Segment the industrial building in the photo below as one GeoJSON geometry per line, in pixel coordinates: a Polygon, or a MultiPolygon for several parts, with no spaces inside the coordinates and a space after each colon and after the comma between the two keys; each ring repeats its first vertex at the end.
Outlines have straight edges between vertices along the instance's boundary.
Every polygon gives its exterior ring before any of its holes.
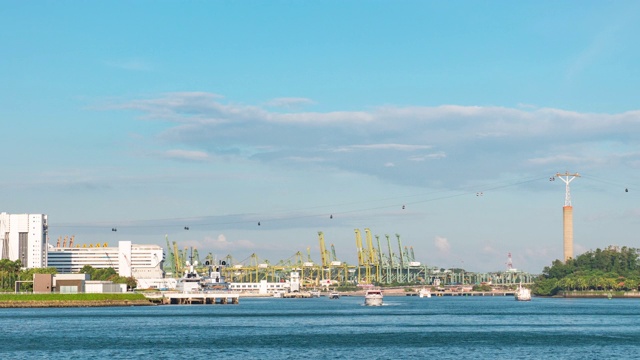
{"type": "MultiPolygon", "coordinates": [[[[113,268],[119,276],[128,277],[133,277],[137,279],[154,279],[163,278],[162,264],[163,260],[163,250],[161,246],[155,245],[141,245],[133,244],[129,241],[119,241],[118,247],[110,247],[105,244],[87,245],[66,246],[66,240],[61,247],[59,241],[56,246],[49,245],[47,266],[56,268],[59,273],[78,273],[84,266],[89,265],[95,269],[113,268]]],[[[70,241],[70,245],[74,244],[70,241]]]]}
{"type": "Polygon", "coordinates": [[[115,284],[110,281],[91,281],[88,274],[34,274],[33,281],[34,285],[33,290],[34,293],[96,293],[122,293],[126,292],[127,288],[126,284],[115,284]]]}
{"type": "Polygon", "coordinates": [[[13,261],[20,260],[24,268],[39,268],[46,267],[47,261],[47,242],[48,232],[47,215],[41,214],[10,214],[3,212],[0,215],[0,258],[13,261]]]}

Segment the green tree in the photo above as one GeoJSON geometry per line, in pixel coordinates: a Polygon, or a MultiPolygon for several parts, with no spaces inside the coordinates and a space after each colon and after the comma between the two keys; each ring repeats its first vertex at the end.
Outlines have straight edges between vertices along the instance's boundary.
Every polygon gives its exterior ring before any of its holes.
{"type": "Polygon", "coordinates": [[[627,278],[624,283],[624,289],[630,291],[637,291],[638,289],[638,281],[634,279],[627,278]]]}
{"type": "Polygon", "coordinates": [[[557,285],[558,280],[551,278],[545,278],[541,276],[541,277],[537,279],[534,283],[533,288],[533,293],[540,296],[551,296],[556,295],[559,289],[557,285]]]}

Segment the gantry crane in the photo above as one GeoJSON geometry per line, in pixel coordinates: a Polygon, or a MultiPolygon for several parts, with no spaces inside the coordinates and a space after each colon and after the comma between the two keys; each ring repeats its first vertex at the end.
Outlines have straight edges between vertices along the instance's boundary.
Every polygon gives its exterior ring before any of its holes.
{"type": "Polygon", "coordinates": [[[356,241],[356,245],[358,253],[358,281],[363,281],[367,284],[371,284],[371,273],[369,253],[363,246],[361,234],[359,229],[355,229],[356,241]],[[364,278],[362,277],[361,270],[362,267],[364,267],[365,273],[364,278]]]}
{"type": "Polygon", "coordinates": [[[174,277],[176,273],[174,256],[172,250],[171,246],[169,242],[168,235],[165,235],[165,238],[167,246],[167,263],[166,261],[167,267],[166,272],[172,274],[174,277]]]}
{"type": "Polygon", "coordinates": [[[322,231],[319,231],[318,233],[320,249],[321,257],[321,263],[322,267],[329,267],[330,265],[329,253],[328,252],[325,245],[324,235],[322,231]]]}
{"type": "Polygon", "coordinates": [[[371,232],[369,228],[365,228],[365,232],[367,245],[367,259],[369,266],[373,267],[373,271],[370,271],[370,274],[372,277],[368,283],[376,282],[377,284],[380,280],[380,268],[376,251],[373,245],[372,236],[371,232]]]}

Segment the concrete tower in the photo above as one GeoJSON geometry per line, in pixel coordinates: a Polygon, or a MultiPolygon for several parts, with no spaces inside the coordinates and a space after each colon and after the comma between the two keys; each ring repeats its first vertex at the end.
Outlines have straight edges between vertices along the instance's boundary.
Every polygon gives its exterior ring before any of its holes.
{"type": "Polygon", "coordinates": [[[562,180],[566,184],[565,197],[565,201],[563,209],[563,239],[564,261],[566,261],[573,257],[573,210],[571,202],[569,182],[580,176],[578,173],[572,174],[566,173],[564,174],[557,173],[555,176],[562,180]]]}

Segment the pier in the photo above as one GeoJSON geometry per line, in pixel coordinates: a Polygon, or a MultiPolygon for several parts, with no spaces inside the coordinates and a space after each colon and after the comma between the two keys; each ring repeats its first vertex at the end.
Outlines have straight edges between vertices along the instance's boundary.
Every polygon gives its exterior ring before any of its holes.
{"type": "Polygon", "coordinates": [[[165,293],[161,294],[144,294],[151,301],[166,305],[173,304],[229,304],[239,304],[239,294],[223,293],[165,293]]]}

